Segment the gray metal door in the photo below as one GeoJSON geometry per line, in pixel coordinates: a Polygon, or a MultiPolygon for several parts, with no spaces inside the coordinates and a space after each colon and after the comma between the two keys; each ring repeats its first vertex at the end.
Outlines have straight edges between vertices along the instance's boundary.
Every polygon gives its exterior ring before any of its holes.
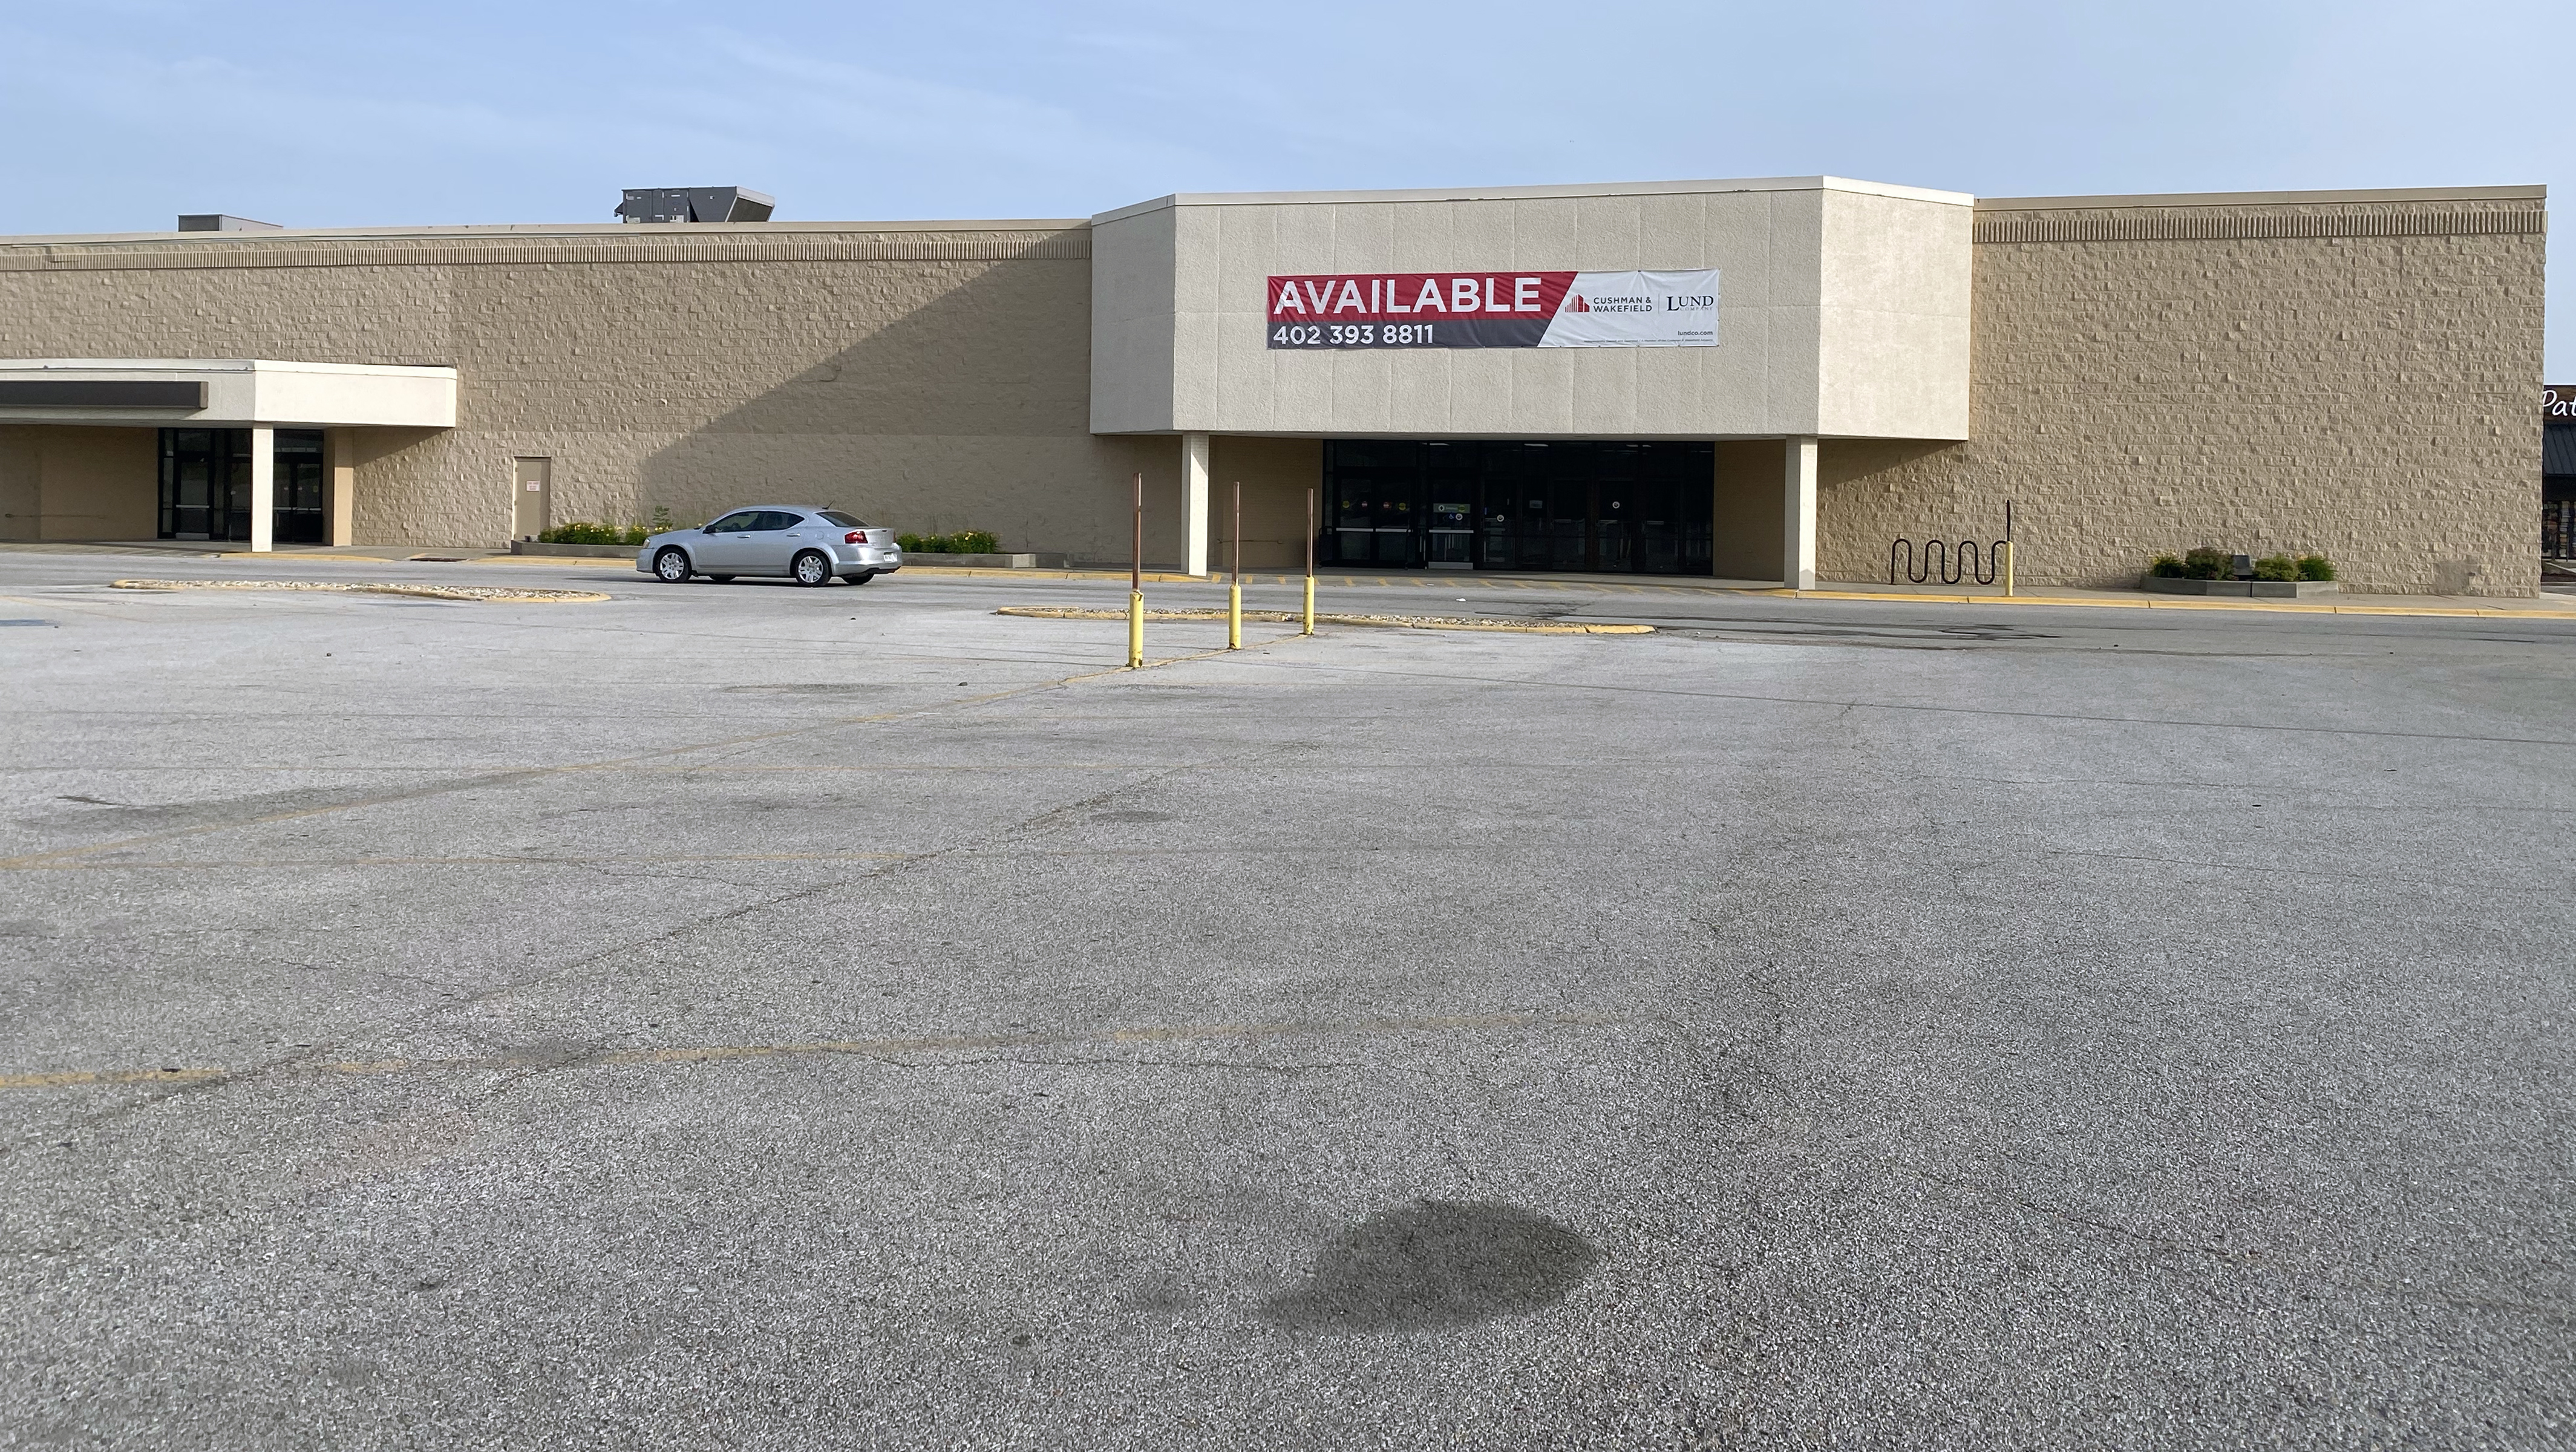
{"type": "Polygon", "coordinates": [[[550,460],[545,458],[520,458],[514,460],[513,481],[514,502],[512,536],[517,539],[533,540],[550,527],[550,460]]]}

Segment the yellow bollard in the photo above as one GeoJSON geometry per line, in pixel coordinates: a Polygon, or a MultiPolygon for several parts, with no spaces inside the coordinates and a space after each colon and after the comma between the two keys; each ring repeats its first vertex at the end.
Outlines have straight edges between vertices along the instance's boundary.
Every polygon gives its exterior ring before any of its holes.
{"type": "Polygon", "coordinates": [[[1303,624],[1301,635],[1311,637],[1315,632],[1315,567],[1317,523],[1317,492],[1310,486],[1308,499],[1305,560],[1303,624]]]}
{"type": "Polygon", "coordinates": [[[1228,649],[1234,650],[1242,648],[1242,586],[1238,583],[1229,586],[1229,620],[1228,649]]]}
{"type": "Polygon", "coordinates": [[[2008,598],[2015,594],[2014,576],[2014,546],[2008,539],[2003,546],[2004,562],[2004,593],[2008,598]]]}
{"type": "Polygon", "coordinates": [[[1134,475],[1133,553],[1131,560],[1131,593],[1129,605],[1129,629],[1128,668],[1141,668],[1144,663],[1143,629],[1144,625],[1144,606],[1141,585],[1142,541],[1142,521],[1144,498],[1144,474],[1140,471],[1134,475]]]}

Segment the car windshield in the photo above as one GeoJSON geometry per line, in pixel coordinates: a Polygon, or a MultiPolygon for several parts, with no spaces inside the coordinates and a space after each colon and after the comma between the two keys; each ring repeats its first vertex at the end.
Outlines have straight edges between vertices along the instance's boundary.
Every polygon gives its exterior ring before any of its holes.
{"type": "Polygon", "coordinates": [[[825,510],[820,512],[820,518],[833,525],[846,528],[861,528],[865,527],[862,521],[836,510],[825,510]]]}

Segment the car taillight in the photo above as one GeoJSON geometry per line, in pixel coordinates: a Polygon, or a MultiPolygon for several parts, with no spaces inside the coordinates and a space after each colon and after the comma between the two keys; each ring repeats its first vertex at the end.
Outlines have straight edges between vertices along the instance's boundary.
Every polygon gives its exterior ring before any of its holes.
{"type": "Polygon", "coordinates": [[[854,530],[845,534],[844,542],[848,544],[863,544],[868,542],[868,532],[863,530],[854,530]]]}

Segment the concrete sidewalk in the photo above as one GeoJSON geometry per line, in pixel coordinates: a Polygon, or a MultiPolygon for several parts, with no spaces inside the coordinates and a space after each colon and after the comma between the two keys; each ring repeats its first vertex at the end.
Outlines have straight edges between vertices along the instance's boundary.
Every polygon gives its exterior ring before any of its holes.
{"type": "MultiPolygon", "coordinates": [[[[1317,574],[1319,589],[1367,588],[1585,590],[1631,594],[1678,591],[1807,599],[2005,606],[2037,605],[2283,613],[2546,618],[2576,617],[2576,588],[2556,587],[2528,597],[2359,594],[2303,601],[2148,595],[2144,591],[2031,586],[2007,596],[1993,587],[1923,586],[1831,581],[1809,591],[1789,591],[1773,581],[1561,572],[1431,571],[1333,572],[1317,574]]],[[[482,546],[288,546],[263,554],[229,548],[226,542],[173,541],[0,542],[0,551],[81,554],[176,555],[232,561],[307,562],[454,563],[634,570],[631,557],[520,556],[482,546]]],[[[1043,581],[1125,581],[1130,575],[1124,568],[1002,569],[906,563],[901,577],[1043,581]]],[[[1225,584],[1224,572],[1196,577],[1158,566],[1145,571],[1146,584],[1225,584]]],[[[1303,578],[1297,572],[1246,571],[1246,585],[1294,585],[1303,578]]]]}
{"type": "Polygon", "coordinates": [[[1770,593],[1806,598],[2009,605],[2097,606],[2166,609],[2395,615],[2576,617],[2576,595],[2545,592],[2529,597],[2354,594],[2305,601],[2237,599],[2219,597],[2150,595],[2143,591],[2101,591],[2031,586],[2006,597],[2000,590],[1961,591],[1955,587],[1845,586],[1838,583],[1810,591],[1790,592],[1774,588],[1770,593]]]}

